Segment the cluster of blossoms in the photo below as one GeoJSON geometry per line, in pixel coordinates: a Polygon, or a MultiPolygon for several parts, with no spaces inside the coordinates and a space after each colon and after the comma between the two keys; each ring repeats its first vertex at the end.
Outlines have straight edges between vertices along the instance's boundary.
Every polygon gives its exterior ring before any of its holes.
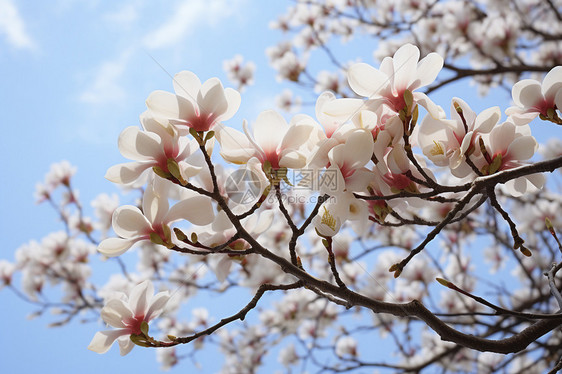
{"type": "MultiPolygon", "coordinates": [[[[481,354],[463,347],[447,355],[452,345],[422,331],[423,349],[411,342],[411,318],[395,319],[390,314],[402,315],[401,305],[416,299],[451,315],[484,312],[484,306],[473,298],[462,298],[450,288],[466,294],[476,292],[475,261],[462,247],[473,241],[476,234],[490,235],[496,244],[484,252],[494,271],[502,271],[506,262],[498,247],[507,248],[520,265],[513,273],[523,286],[501,302],[517,310],[527,300],[536,300],[546,314],[557,306],[548,296],[551,287],[542,273],[556,257],[553,249],[548,261],[531,260],[519,234],[526,233],[527,247],[548,241],[537,222],[550,222],[551,227],[562,227],[558,214],[562,200],[543,191],[545,176],[536,172],[507,173],[524,169],[539,147],[528,124],[536,117],[560,124],[559,110],[562,106],[562,66],[551,69],[542,82],[524,79],[512,88],[514,105],[506,110],[506,118],[498,106],[475,113],[463,99],[453,97],[449,114],[420,90],[434,83],[445,62],[437,52],[421,56],[418,47],[407,43],[383,60],[378,68],[362,63],[349,65],[346,82],[326,73],[315,89],[350,87],[355,97],[339,97],[332,91],[321,92],[315,104],[315,117],[299,113],[287,119],[274,110],[266,110],[238,129],[226,125],[240,107],[241,95],[214,77],[202,83],[193,72],[182,71],[173,78],[174,93],[156,90],[146,99],[147,110],[139,116],[141,127],[128,127],[119,135],[118,149],[130,161],[110,167],[105,178],[127,188],[143,188],[141,201],[120,207],[116,196],[100,195],[93,204],[97,220],[85,218],[69,180],[75,170],[66,163],[53,168],[45,188],[38,188],[39,199],[51,200],[53,188],[64,186],[68,192],[60,211],[69,233],[53,234],[40,244],[33,242],[18,251],[16,265],[0,261],[0,286],[11,285],[14,271],[22,270],[24,289],[31,299],[41,295],[43,284],[65,282],[65,298],[75,303],[74,312],[103,305],[101,319],[115,329],[97,332],[88,348],[105,354],[116,340],[124,356],[136,345],[161,348],[158,358],[167,369],[179,361],[175,345],[191,342],[199,350],[210,340],[205,337],[231,321],[245,318],[266,291],[287,290],[282,300],[261,311],[257,324],[237,330],[218,330],[218,344],[226,359],[224,372],[253,372],[263,361],[269,347],[292,335],[305,349],[292,344],[279,351],[279,362],[290,370],[316,350],[360,366],[361,350],[354,333],[376,329],[383,339],[395,328],[409,332],[403,340],[393,337],[400,348],[396,368],[438,361],[444,369],[469,371],[475,361],[484,372],[501,362],[497,355],[481,354]],[[195,309],[190,324],[179,320],[180,306],[200,290],[223,292],[235,284],[250,289],[256,295],[240,312],[213,325],[213,320],[204,309],[195,309]],[[94,241],[103,258],[118,258],[134,247],[140,247],[137,274],[130,274],[121,261],[122,273],[97,290],[88,280],[94,241]],[[389,314],[349,309],[367,305],[361,300],[370,299],[379,308],[397,307],[389,314]],[[437,234],[441,234],[439,255],[419,253],[437,234]],[[447,287],[436,301],[429,290],[437,275],[447,287]],[[158,328],[167,334],[160,341],[149,334],[149,322],[159,317],[158,328]],[[519,229],[505,213],[498,200],[511,207],[519,229]],[[346,319],[353,317],[360,321],[357,330],[349,329],[346,319]],[[238,169],[228,169],[213,161],[220,158],[238,169]],[[84,234],[91,243],[82,242],[71,235],[84,234]],[[76,214],[63,213],[70,204],[76,208],[76,214]],[[371,269],[363,258],[375,257],[371,269]],[[490,210],[479,208],[489,198],[490,210]],[[162,292],[153,293],[156,279],[162,292]],[[102,233],[97,241],[91,234],[95,231],[102,233]],[[110,227],[117,237],[106,237],[110,227]],[[186,259],[174,262],[172,255],[186,259]],[[90,288],[94,296],[81,292],[90,288]]],[[[309,24],[312,30],[301,34],[298,45],[313,49],[328,31],[348,36],[351,25],[318,24],[326,14],[321,7],[298,5],[290,21],[279,20],[278,28],[289,29],[290,23],[309,24]]],[[[305,66],[288,47],[268,51],[283,78],[296,81],[305,66]]],[[[238,57],[224,66],[240,87],[250,84],[253,68],[238,57]]],[[[510,362],[510,369],[527,367],[526,355],[510,362]]],[[[478,322],[475,316],[461,315],[455,322],[462,325],[478,322]]],[[[544,151],[545,155],[560,156],[555,143],[544,151]]],[[[331,10],[354,2],[336,1],[327,3],[331,10]]],[[[544,344],[554,344],[561,338],[556,332],[544,344]]],[[[410,2],[399,2],[406,12],[410,2]]]]}
{"type": "MultiPolygon", "coordinates": [[[[531,0],[499,1],[480,0],[467,2],[462,0],[438,1],[427,0],[386,2],[351,0],[298,0],[286,12],[270,23],[270,27],[282,31],[286,38],[268,49],[271,65],[278,73],[278,78],[315,88],[317,92],[326,89],[346,95],[352,95],[344,81],[344,75],[350,64],[330,50],[330,42],[337,39],[349,44],[352,49],[356,42],[362,45],[375,45],[374,58],[380,61],[392,54],[404,43],[415,43],[423,52],[436,51],[447,61],[446,69],[453,74],[453,80],[472,76],[482,93],[503,83],[514,84],[524,71],[535,71],[546,72],[553,66],[562,65],[562,33],[560,4],[556,2],[531,0]],[[322,70],[315,71],[315,66],[307,61],[325,57],[334,71],[322,70]],[[326,56],[321,56],[328,49],[326,56]]],[[[433,86],[442,85],[438,80],[433,86]]]]}

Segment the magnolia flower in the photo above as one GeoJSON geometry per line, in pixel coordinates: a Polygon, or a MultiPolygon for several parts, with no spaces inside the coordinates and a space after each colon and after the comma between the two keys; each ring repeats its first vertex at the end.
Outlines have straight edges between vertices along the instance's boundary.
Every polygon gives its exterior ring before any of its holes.
{"type": "Polygon", "coordinates": [[[134,126],[128,127],[120,133],[118,144],[121,154],[136,162],[123,163],[110,167],[106,173],[105,178],[115,183],[131,185],[140,180],[144,182],[141,177],[146,171],[152,168],[158,175],[166,177],[174,177],[183,183],[186,179],[197,174],[202,169],[185,161],[197,148],[197,144],[186,137],[180,137],[177,131],[172,128],[167,129],[158,123],[145,112],[140,116],[141,122],[146,131],[141,130],[134,126]]]}
{"type": "Polygon", "coordinates": [[[129,353],[135,345],[129,337],[131,335],[145,335],[143,323],[147,323],[161,314],[170,297],[168,290],[154,294],[154,287],[150,280],[146,280],[132,289],[129,296],[123,293],[116,293],[115,297],[108,299],[101,311],[101,318],[108,324],[117,329],[97,332],[90,343],[88,349],[101,354],[106,353],[117,339],[120,349],[120,354],[123,356],[129,353]]]}
{"type": "Polygon", "coordinates": [[[549,118],[549,109],[556,110],[556,109],[562,110],[562,66],[557,66],[548,72],[543,80],[542,84],[535,80],[531,79],[525,79],[518,82],[512,87],[512,95],[515,106],[510,107],[506,110],[506,114],[512,118],[514,124],[519,125],[526,124],[530,122],[540,114],[549,118]]]}
{"type": "Polygon", "coordinates": [[[353,64],[348,71],[348,82],[354,92],[373,101],[371,105],[384,104],[397,113],[406,107],[404,95],[407,90],[413,93],[413,102],[422,105],[433,117],[437,118],[441,116],[441,109],[435,104],[423,93],[413,91],[433,82],[443,65],[443,58],[436,53],[431,53],[419,61],[420,53],[418,48],[411,44],[405,44],[396,51],[393,58],[385,57],[381,63],[380,68],[376,69],[365,63],[353,64]]]}
{"type": "MultiPolygon", "coordinates": [[[[500,125],[496,126],[490,133],[486,143],[487,154],[475,165],[482,170],[484,174],[492,174],[498,171],[507,170],[527,164],[523,161],[530,159],[538,148],[538,144],[533,136],[530,135],[529,125],[517,126],[510,122],[505,122],[500,125]]],[[[535,191],[541,188],[545,182],[545,178],[543,174],[532,174],[507,181],[505,184],[506,189],[512,196],[517,197],[521,196],[527,192],[535,191]]]]}
{"type": "Polygon", "coordinates": [[[339,231],[342,225],[342,221],[339,216],[334,214],[336,210],[334,206],[330,206],[329,204],[325,204],[320,212],[313,218],[312,222],[318,234],[324,237],[332,237],[336,235],[339,231]]]}
{"type": "Polygon", "coordinates": [[[181,220],[186,220],[196,225],[205,225],[211,223],[214,218],[213,208],[209,197],[197,195],[183,199],[170,208],[168,200],[168,190],[170,186],[169,182],[161,179],[155,179],[145,190],[142,203],[142,211],[135,206],[128,205],[117,208],[114,212],[112,218],[113,231],[121,238],[107,238],[99,244],[98,251],[108,257],[120,256],[139,241],[148,241],[167,246],[173,246],[170,227],[171,223],[181,220]]]}
{"type": "Polygon", "coordinates": [[[328,153],[328,158],[330,164],[325,173],[320,187],[322,192],[330,194],[340,194],[345,191],[352,191],[356,192],[363,191],[370,181],[370,171],[364,167],[370,161],[373,154],[374,144],[370,132],[362,129],[357,129],[350,133],[345,143],[334,146],[328,153]],[[335,177],[334,183],[327,183],[333,176],[335,177]]]}
{"type": "Polygon", "coordinates": [[[221,156],[228,162],[239,164],[246,164],[251,158],[256,157],[264,167],[268,163],[271,168],[275,170],[282,168],[301,168],[306,165],[308,153],[305,145],[316,126],[308,122],[295,124],[293,120],[289,125],[282,116],[273,110],[268,110],[259,114],[254,126],[253,136],[250,135],[247,122],[243,125],[245,134],[231,128],[222,126],[217,130],[216,137],[221,146],[221,156]]]}
{"type": "Polygon", "coordinates": [[[184,130],[191,128],[197,131],[208,131],[221,121],[229,119],[235,114],[240,105],[241,99],[240,95],[236,90],[229,88],[224,89],[218,78],[212,78],[201,84],[200,80],[193,72],[183,71],[174,76],[173,82],[175,94],[160,90],[152,92],[146,100],[146,104],[152,116],[165,125],[171,124],[179,129],[184,130]]]}
{"type": "Polygon", "coordinates": [[[478,138],[490,132],[500,119],[501,113],[499,107],[489,108],[477,115],[464,101],[458,98],[453,98],[451,105],[451,120],[443,119],[436,119],[426,115],[420,126],[416,127],[416,138],[423,153],[437,166],[448,166],[456,177],[463,178],[473,172],[465,161],[466,156],[481,157],[480,148],[478,144],[478,138]]]}
{"type": "Polygon", "coordinates": [[[336,344],[335,350],[337,355],[341,357],[344,356],[357,356],[357,341],[353,337],[349,336],[344,336],[339,338],[336,344]]]}

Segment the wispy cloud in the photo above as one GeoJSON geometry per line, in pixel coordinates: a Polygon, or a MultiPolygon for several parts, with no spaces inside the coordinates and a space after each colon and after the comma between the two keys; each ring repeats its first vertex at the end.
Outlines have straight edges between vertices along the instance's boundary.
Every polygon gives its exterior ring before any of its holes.
{"type": "Polygon", "coordinates": [[[143,44],[150,49],[155,49],[169,47],[177,44],[203,26],[212,26],[229,17],[235,14],[237,9],[240,9],[241,3],[245,0],[185,0],[178,5],[172,16],[168,19],[158,28],[144,37],[143,44]]]}
{"type": "Polygon", "coordinates": [[[116,60],[106,61],[99,66],[94,73],[89,85],[86,89],[79,97],[80,100],[87,103],[96,104],[111,102],[122,100],[127,96],[120,83],[120,79],[130,60],[132,53],[132,49],[128,49],[123,52],[116,60]]]}
{"type": "Polygon", "coordinates": [[[8,43],[17,48],[24,49],[34,49],[36,46],[34,42],[27,33],[25,28],[25,24],[12,0],[0,0],[0,35],[5,37],[8,43]]]}

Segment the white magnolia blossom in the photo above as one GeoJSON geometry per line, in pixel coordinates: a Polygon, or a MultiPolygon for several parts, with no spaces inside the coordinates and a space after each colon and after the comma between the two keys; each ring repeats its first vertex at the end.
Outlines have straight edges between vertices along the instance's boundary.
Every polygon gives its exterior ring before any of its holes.
{"type": "Polygon", "coordinates": [[[546,117],[551,117],[549,110],[554,113],[555,109],[562,109],[562,66],[557,66],[548,72],[541,83],[532,79],[525,79],[518,82],[512,87],[512,95],[515,106],[506,109],[506,114],[510,116],[516,125],[527,124],[539,115],[546,117]]]}
{"type": "Polygon", "coordinates": [[[211,78],[202,84],[199,79],[193,72],[183,71],[174,76],[173,82],[175,94],[164,91],[155,91],[149,95],[146,102],[149,112],[157,121],[167,126],[172,125],[184,134],[190,129],[200,132],[212,129],[217,123],[231,118],[239,108],[241,99],[239,94],[236,90],[229,88],[223,88],[222,83],[216,78],[211,78]]]}
{"type": "Polygon", "coordinates": [[[206,225],[214,220],[214,211],[210,200],[207,196],[195,195],[184,199],[170,207],[168,199],[169,181],[155,179],[144,192],[142,210],[134,206],[128,205],[117,208],[113,214],[112,221],[113,230],[121,238],[107,238],[99,244],[98,251],[108,257],[120,256],[135,244],[142,241],[148,241],[173,247],[170,224],[176,221],[185,220],[197,225],[206,225]]]}
{"type": "Polygon", "coordinates": [[[105,323],[115,328],[114,330],[109,330],[97,332],[87,348],[99,354],[106,353],[115,341],[118,340],[121,356],[125,355],[129,353],[135,345],[129,337],[132,335],[139,335],[144,334],[142,324],[147,323],[161,314],[166,304],[170,297],[169,292],[165,291],[154,294],[154,286],[150,280],[146,280],[133,288],[129,295],[122,293],[117,297],[107,300],[101,311],[101,316],[105,323]]]}

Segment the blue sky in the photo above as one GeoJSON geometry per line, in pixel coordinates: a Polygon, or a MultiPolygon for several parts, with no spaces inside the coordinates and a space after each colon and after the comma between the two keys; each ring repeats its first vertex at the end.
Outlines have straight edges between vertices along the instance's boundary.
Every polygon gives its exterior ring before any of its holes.
{"type": "MultiPolygon", "coordinates": [[[[138,124],[138,115],[145,110],[144,101],[150,92],[157,89],[172,90],[171,75],[182,70],[193,70],[203,81],[216,75],[229,87],[221,63],[238,53],[257,64],[256,84],[243,93],[241,109],[229,124],[240,125],[242,118],[255,119],[260,111],[274,106],[274,97],[283,88],[275,79],[275,71],[268,66],[264,50],[282,37],[281,33],[268,29],[268,23],[283,11],[292,1],[228,0],[180,0],[161,2],[142,0],[113,1],[79,0],[28,1],[0,0],[0,98],[1,118],[0,156],[4,160],[0,188],[0,258],[13,259],[13,251],[31,238],[39,240],[50,232],[63,229],[48,205],[35,205],[33,195],[36,183],[42,180],[51,163],[66,159],[79,168],[74,183],[86,205],[99,193],[118,190],[102,177],[109,166],[124,161],[117,148],[117,137],[123,128],[138,124]]],[[[0,367],[3,372],[25,372],[60,373],[67,372],[96,373],[109,367],[130,370],[155,371],[158,366],[152,353],[136,348],[128,357],[120,358],[115,346],[108,354],[101,356],[87,350],[86,346],[100,325],[75,323],[61,329],[46,328],[49,318],[25,319],[34,309],[4,289],[0,294],[0,367]]],[[[509,97],[502,90],[484,99],[476,97],[476,89],[465,81],[449,90],[437,92],[431,97],[448,111],[450,99],[463,86],[463,98],[477,111],[493,105],[501,105],[503,111],[509,104],[509,97]]],[[[337,46],[338,50],[351,53],[344,60],[353,58],[362,52],[364,61],[372,63],[372,44],[362,48],[337,46]]],[[[547,134],[537,137],[543,141],[547,134]]]]}

